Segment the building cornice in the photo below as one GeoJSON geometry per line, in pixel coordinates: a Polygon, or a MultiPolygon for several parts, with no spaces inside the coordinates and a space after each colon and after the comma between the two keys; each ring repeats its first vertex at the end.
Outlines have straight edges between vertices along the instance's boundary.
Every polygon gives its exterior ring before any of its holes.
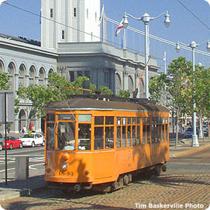
{"type": "Polygon", "coordinates": [[[42,47],[29,44],[12,40],[5,38],[0,37],[0,46],[2,46],[17,50],[22,50],[27,51],[31,53],[37,53],[45,56],[58,57],[57,50],[51,50],[42,48],[42,47]]]}
{"type": "MultiPolygon", "coordinates": [[[[106,43],[98,42],[86,42],[74,43],[70,42],[68,43],[58,43],[58,55],[62,57],[99,57],[104,56],[113,59],[120,61],[118,62],[123,62],[126,64],[137,65],[141,65],[139,66],[144,67],[144,56],[140,54],[132,52],[128,50],[125,50],[117,48],[106,43]]],[[[158,69],[157,62],[154,58],[151,58],[149,64],[150,68],[157,69],[158,69]]]]}

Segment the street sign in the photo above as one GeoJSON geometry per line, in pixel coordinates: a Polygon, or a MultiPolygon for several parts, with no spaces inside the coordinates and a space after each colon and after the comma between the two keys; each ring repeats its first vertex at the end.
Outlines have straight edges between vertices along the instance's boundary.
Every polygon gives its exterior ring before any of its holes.
{"type": "Polygon", "coordinates": [[[6,119],[6,123],[10,122],[14,122],[14,93],[10,91],[0,91],[0,122],[1,124],[5,124],[5,119],[6,119]],[[6,114],[6,118],[5,118],[5,114],[6,114]],[[6,109],[6,113],[5,112],[6,109]]]}

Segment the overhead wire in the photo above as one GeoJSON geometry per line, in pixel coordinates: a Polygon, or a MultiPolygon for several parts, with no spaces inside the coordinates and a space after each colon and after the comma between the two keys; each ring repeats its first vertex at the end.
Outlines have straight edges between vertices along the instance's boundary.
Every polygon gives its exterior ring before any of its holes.
{"type": "MultiPolygon", "coordinates": [[[[96,38],[100,40],[102,38],[99,36],[97,36],[79,29],[65,24],[57,21],[53,19],[46,17],[42,15],[15,5],[7,2],[5,2],[3,3],[9,6],[22,11],[38,17],[55,23],[72,29],[77,31],[88,35],[96,38]]],[[[148,34],[150,38],[165,44],[175,47],[177,43],[174,42],[157,36],[152,34],[148,34]]],[[[145,36],[145,32],[130,26],[127,27],[127,28],[134,32],[143,36],[145,36]]],[[[206,52],[201,50],[195,49],[195,52],[202,55],[210,57],[210,53],[206,52]]],[[[106,16],[104,18],[108,21],[116,25],[119,25],[119,22],[110,18],[106,16]]],[[[181,43],[181,48],[185,50],[190,51],[192,50],[187,44],[183,43],[181,43]]],[[[117,44],[116,42],[113,42],[108,39],[104,39],[104,41],[114,45],[118,45],[117,44]]],[[[203,21],[201,20],[191,11],[192,15],[196,17],[199,21],[199,22],[203,24],[203,21]]],[[[190,11],[180,0],[176,0],[184,7],[186,7],[186,9],[190,11]]],[[[126,48],[133,51],[135,50],[131,48],[130,48],[126,48]]],[[[208,29],[209,31],[210,29],[206,24],[205,24],[208,29]]]]}
{"type": "Polygon", "coordinates": [[[210,31],[210,27],[203,21],[202,22],[201,18],[197,15],[190,9],[180,0],[176,0],[179,4],[189,12],[196,20],[208,30],[210,31]]]}

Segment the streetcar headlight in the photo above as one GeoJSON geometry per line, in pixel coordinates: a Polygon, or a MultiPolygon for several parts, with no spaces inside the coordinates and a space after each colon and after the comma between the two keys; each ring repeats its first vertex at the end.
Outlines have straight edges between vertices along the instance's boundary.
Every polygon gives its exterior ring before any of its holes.
{"type": "Polygon", "coordinates": [[[68,166],[67,162],[63,162],[62,166],[61,164],[61,169],[62,171],[66,171],[68,166]]]}

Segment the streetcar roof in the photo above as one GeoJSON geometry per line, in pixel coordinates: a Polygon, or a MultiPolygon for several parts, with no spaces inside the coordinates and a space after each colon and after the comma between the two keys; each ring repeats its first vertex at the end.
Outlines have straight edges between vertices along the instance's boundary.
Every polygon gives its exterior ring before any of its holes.
{"type": "Polygon", "coordinates": [[[72,98],[67,100],[56,102],[51,102],[46,106],[46,110],[97,110],[119,110],[134,111],[138,111],[142,112],[146,111],[159,112],[168,112],[168,110],[165,106],[157,105],[149,101],[141,100],[135,102],[123,101],[102,100],[90,98],[80,97],[76,98],[74,97],[72,98]]]}

